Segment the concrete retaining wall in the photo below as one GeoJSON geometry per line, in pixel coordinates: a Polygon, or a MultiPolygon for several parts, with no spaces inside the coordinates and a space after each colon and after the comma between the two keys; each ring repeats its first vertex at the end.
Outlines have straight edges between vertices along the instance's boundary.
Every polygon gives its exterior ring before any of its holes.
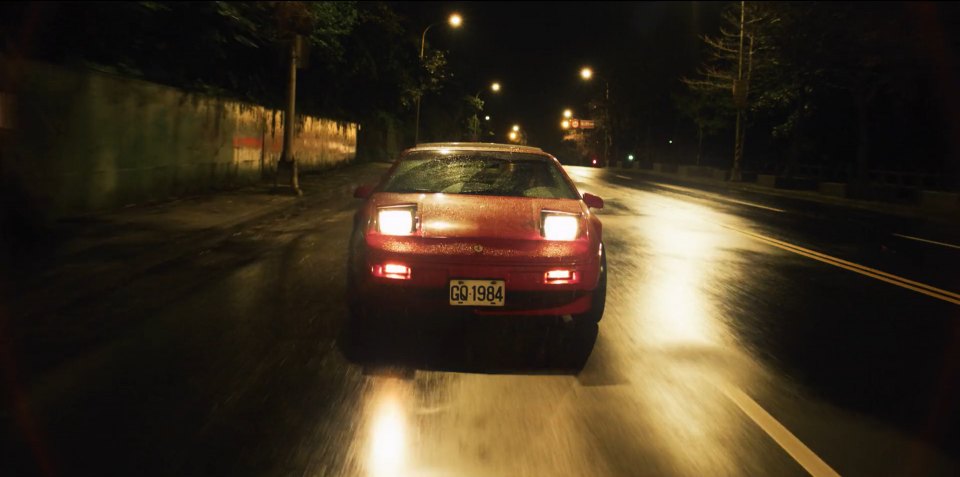
{"type": "Polygon", "coordinates": [[[819,182],[819,191],[821,194],[836,197],[846,198],[848,196],[847,185],[846,183],[827,182],[819,182]]]}
{"type": "Polygon", "coordinates": [[[653,171],[658,172],[675,173],[678,171],[678,167],[676,164],[664,163],[653,163],[653,171]]]}
{"type": "MultiPolygon", "coordinates": [[[[282,146],[282,114],[264,107],[190,93],[170,87],[87,70],[66,68],[34,62],[11,64],[0,61],[0,84],[5,85],[4,95],[13,98],[0,114],[14,119],[0,137],[0,169],[3,185],[30,195],[29,201],[56,217],[119,207],[127,204],[165,198],[215,188],[233,187],[256,182],[273,171],[282,146]]],[[[357,125],[310,117],[298,117],[294,154],[303,170],[319,169],[354,159],[356,148],[357,125]]]]}
{"type": "Polygon", "coordinates": [[[773,175],[765,174],[759,174],[757,177],[757,184],[764,187],[769,187],[773,188],[776,187],[777,181],[777,176],[773,175]]]}
{"type": "MultiPolygon", "coordinates": [[[[819,181],[809,178],[791,178],[768,174],[758,174],[754,172],[742,172],[740,183],[754,183],[758,186],[774,189],[813,191],[823,196],[876,202],[890,204],[911,205],[928,212],[939,214],[953,215],[960,219],[960,193],[956,192],[923,190],[916,187],[879,184],[848,183],[819,181]]],[[[678,166],[673,164],[655,163],[641,163],[637,165],[643,170],[651,169],[658,173],[675,173],[679,176],[711,179],[717,181],[728,181],[729,171],[725,169],[687,165],[678,166]]]]}
{"type": "Polygon", "coordinates": [[[766,174],[758,174],[756,180],[757,184],[765,187],[769,187],[781,189],[800,190],[817,190],[819,186],[816,180],[804,178],[784,177],[766,174]]]}
{"type": "Polygon", "coordinates": [[[929,191],[920,191],[919,196],[920,206],[929,210],[960,210],[960,194],[951,192],[929,191]]]}

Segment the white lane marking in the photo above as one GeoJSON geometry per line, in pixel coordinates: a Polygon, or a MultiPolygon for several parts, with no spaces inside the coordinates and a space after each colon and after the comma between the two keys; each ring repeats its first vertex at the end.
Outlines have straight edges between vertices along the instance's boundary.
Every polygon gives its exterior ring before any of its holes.
{"type": "Polygon", "coordinates": [[[721,197],[721,200],[734,203],[748,206],[762,209],[781,213],[785,213],[786,211],[782,209],[771,207],[761,205],[749,202],[742,201],[734,199],[724,198],[721,197]]]}
{"type": "Polygon", "coordinates": [[[942,246],[956,249],[960,249],[960,246],[952,244],[916,237],[900,234],[895,233],[891,235],[903,238],[923,242],[942,246]]]}
{"type": "Polygon", "coordinates": [[[669,189],[687,192],[695,192],[703,195],[707,197],[719,200],[762,209],[781,213],[785,213],[786,211],[782,209],[766,206],[750,202],[742,201],[735,199],[728,198],[724,196],[716,194],[707,193],[703,191],[692,189],[661,183],[652,182],[657,186],[669,189]]]}
{"type": "Polygon", "coordinates": [[[840,477],[840,475],[772,416],[746,394],[733,386],[725,385],[718,382],[716,386],[732,401],[759,427],[768,435],[785,451],[813,477],[840,477]]]}
{"type": "Polygon", "coordinates": [[[630,177],[618,174],[614,176],[621,179],[625,179],[628,180],[633,179],[630,177]]]}

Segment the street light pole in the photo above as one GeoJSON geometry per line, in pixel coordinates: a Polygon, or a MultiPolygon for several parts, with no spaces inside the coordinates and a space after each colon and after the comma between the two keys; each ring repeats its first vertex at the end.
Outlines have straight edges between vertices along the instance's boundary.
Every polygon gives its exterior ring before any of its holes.
{"type": "MultiPolygon", "coordinates": [[[[609,148],[612,143],[610,106],[609,83],[605,74],[602,79],[604,83],[604,116],[603,123],[604,133],[603,162],[609,167],[609,148]]],[[[591,80],[595,76],[591,67],[585,67],[581,69],[580,76],[587,81],[591,80]]]]}
{"type": "MultiPolygon", "coordinates": [[[[501,89],[501,84],[496,81],[490,84],[490,89],[493,93],[498,94],[501,89]]],[[[473,96],[479,105],[481,100],[480,95],[483,92],[484,88],[480,88],[473,96]]],[[[473,140],[477,142],[479,131],[475,132],[477,133],[472,134],[473,140]]],[[[484,129],[479,124],[477,130],[484,129]]],[[[486,121],[490,120],[490,116],[486,116],[486,121]]],[[[482,111],[482,107],[476,112],[482,111]]]]}
{"type": "MultiPolygon", "coordinates": [[[[423,94],[423,90],[418,91],[416,105],[415,132],[415,145],[419,143],[419,126],[420,118],[421,98],[423,94]]],[[[426,27],[423,32],[421,38],[421,42],[419,56],[420,65],[422,66],[423,64],[425,48],[425,37],[429,29],[438,24],[437,22],[426,27]]]]}
{"type": "MultiPolygon", "coordinates": [[[[417,97],[415,127],[415,144],[419,142],[419,131],[420,113],[421,99],[423,95],[423,91],[422,90],[417,93],[417,97]]],[[[429,29],[441,23],[437,22],[427,26],[422,33],[421,38],[419,57],[420,64],[422,67],[425,53],[425,38],[429,29]]],[[[458,14],[455,13],[450,15],[447,21],[453,28],[457,28],[462,24],[463,18],[458,14]]]]}
{"type": "Polygon", "coordinates": [[[605,167],[610,167],[609,158],[609,148],[612,142],[611,131],[612,124],[611,123],[610,109],[609,86],[608,81],[604,74],[605,96],[605,110],[604,108],[605,115],[604,128],[605,132],[604,143],[604,163],[605,167]]]}

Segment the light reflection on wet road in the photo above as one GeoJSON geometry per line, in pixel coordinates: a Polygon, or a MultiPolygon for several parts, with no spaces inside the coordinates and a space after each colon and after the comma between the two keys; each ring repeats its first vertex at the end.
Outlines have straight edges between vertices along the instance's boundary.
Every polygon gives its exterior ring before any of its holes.
{"type": "MultiPolygon", "coordinates": [[[[761,231],[840,255],[832,243],[817,243],[815,212],[758,196],[724,200],[674,191],[599,169],[569,168],[580,189],[605,198],[602,215],[609,270],[607,311],[588,365],[576,376],[544,368],[530,349],[541,340],[542,329],[489,320],[397,335],[401,357],[415,353],[416,359],[375,364],[350,362],[342,353],[344,257],[354,203],[347,199],[308,206],[295,216],[254,227],[207,254],[132,284],[88,312],[125,313],[143,320],[139,326],[99,351],[78,359],[69,370],[55,369],[31,388],[45,445],[61,474],[172,475],[345,475],[370,476],[807,475],[821,469],[788,452],[798,443],[841,475],[957,475],[957,394],[939,409],[932,404],[958,386],[956,374],[942,374],[958,316],[956,306],[772,247],[727,228],[761,231]],[[777,442],[759,420],[730,397],[738,391],[791,433],[795,444],[777,442]],[[141,297],[165,294],[164,303],[143,307],[141,297]]],[[[900,269],[922,282],[926,265],[915,261],[913,269],[900,269]]],[[[29,474],[28,450],[13,470],[29,474]]],[[[877,257],[844,256],[882,267],[877,257]]]]}

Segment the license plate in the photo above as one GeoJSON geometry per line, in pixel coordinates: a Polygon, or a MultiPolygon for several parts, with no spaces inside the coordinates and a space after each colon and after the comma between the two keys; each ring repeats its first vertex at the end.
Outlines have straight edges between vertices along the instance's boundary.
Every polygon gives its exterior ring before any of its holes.
{"type": "Polygon", "coordinates": [[[505,282],[501,280],[451,280],[449,283],[449,304],[453,306],[504,306],[505,288],[505,282]]]}

